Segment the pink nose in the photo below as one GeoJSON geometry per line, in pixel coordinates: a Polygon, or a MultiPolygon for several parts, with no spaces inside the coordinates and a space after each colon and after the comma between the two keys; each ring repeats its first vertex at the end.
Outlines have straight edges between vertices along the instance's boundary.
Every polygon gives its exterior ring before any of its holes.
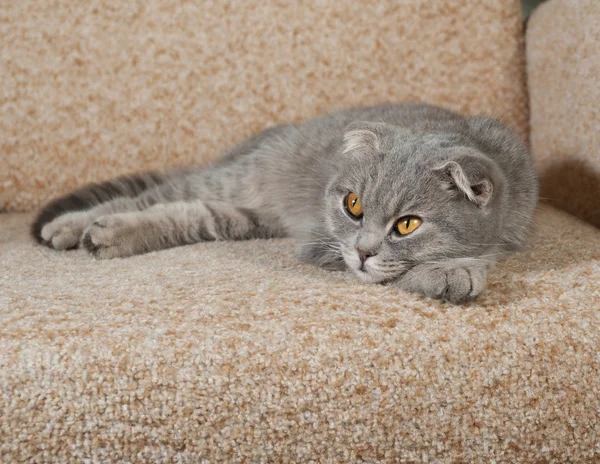
{"type": "Polygon", "coordinates": [[[374,254],[362,250],[357,248],[357,250],[361,263],[363,263],[370,257],[374,256],[374,254]]]}

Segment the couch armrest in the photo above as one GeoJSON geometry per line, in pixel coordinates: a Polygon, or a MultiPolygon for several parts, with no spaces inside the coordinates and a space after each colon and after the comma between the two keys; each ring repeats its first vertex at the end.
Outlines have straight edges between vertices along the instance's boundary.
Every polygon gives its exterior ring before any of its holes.
{"type": "Polygon", "coordinates": [[[540,169],[541,179],[541,196],[555,205],[600,227],[600,27],[600,3],[596,0],[550,0],[536,10],[529,21],[527,35],[527,66],[530,103],[531,145],[540,169]]]}

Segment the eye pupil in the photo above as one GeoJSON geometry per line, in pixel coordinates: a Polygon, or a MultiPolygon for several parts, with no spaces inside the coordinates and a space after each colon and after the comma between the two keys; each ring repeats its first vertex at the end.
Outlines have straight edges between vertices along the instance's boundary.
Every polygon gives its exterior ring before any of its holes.
{"type": "Polygon", "coordinates": [[[419,218],[414,216],[409,216],[400,219],[397,221],[395,231],[400,235],[407,235],[419,228],[423,221],[419,218]]]}
{"type": "Polygon", "coordinates": [[[358,197],[355,193],[351,192],[344,198],[344,206],[349,216],[354,219],[360,219],[362,216],[362,206],[360,201],[358,197]]]}

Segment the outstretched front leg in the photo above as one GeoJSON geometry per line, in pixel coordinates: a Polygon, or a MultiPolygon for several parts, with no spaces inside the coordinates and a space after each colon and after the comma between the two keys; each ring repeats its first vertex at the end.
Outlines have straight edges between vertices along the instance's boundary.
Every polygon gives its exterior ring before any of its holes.
{"type": "Polygon", "coordinates": [[[85,231],[83,237],[83,245],[95,258],[104,259],[130,256],[172,247],[205,241],[262,239],[282,236],[283,234],[276,219],[260,215],[252,210],[237,207],[229,203],[221,202],[196,202],[178,202],[156,205],[142,211],[121,213],[102,216],[94,221],[85,231]]]}

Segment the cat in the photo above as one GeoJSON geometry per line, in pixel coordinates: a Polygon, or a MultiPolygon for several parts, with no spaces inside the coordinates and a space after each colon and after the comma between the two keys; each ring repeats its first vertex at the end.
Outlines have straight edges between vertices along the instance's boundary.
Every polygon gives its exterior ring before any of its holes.
{"type": "Polygon", "coordinates": [[[330,270],[350,270],[363,282],[382,283],[455,303],[476,298],[485,289],[488,265],[523,246],[529,231],[537,201],[538,184],[535,166],[526,146],[510,128],[486,116],[465,117],[453,111],[418,103],[404,103],[352,108],[324,115],[300,124],[288,124],[272,127],[236,146],[212,165],[136,175],[88,186],[53,201],[43,208],[32,226],[32,234],[39,242],[59,251],[84,246],[93,257],[101,259],[124,257],[181,245],[214,240],[236,240],[296,237],[302,241],[297,253],[301,259],[330,270]]]}

